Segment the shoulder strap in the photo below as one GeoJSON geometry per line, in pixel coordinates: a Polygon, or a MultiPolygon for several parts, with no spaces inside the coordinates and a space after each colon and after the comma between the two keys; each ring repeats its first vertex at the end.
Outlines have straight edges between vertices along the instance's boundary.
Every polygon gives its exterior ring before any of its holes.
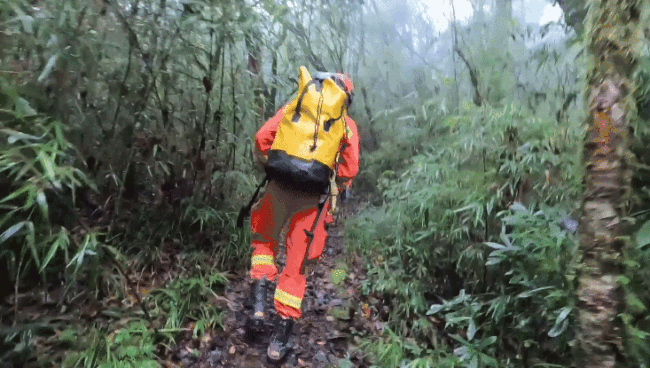
{"type": "Polygon", "coordinates": [[[342,153],[342,152],[347,146],[344,140],[347,135],[347,119],[343,118],[344,126],[344,138],[341,139],[338,150],[335,157],[334,166],[334,175],[336,176],[338,172],[338,168],[340,157],[342,153]]]}

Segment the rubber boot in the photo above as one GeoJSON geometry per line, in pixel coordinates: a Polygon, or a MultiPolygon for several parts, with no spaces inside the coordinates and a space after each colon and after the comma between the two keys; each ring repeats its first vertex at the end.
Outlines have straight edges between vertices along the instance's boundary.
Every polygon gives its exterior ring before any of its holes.
{"type": "Polygon", "coordinates": [[[257,328],[262,327],[265,320],[267,316],[266,309],[267,311],[267,286],[268,282],[266,278],[263,278],[258,280],[254,280],[251,289],[251,295],[249,296],[249,300],[252,305],[253,309],[253,313],[251,318],[252,326],[250,327],[257,328]]]}
{"type": "Polygon", "coordinates": [[[283,359],[290,349],[289,341],[291,336],[294,323],[294,319],[288,318],[289,319],[280,318],[280,320],[276,326],[271,339],[267,352],[268,358],[273,362],[277,362],[283,359]]]}

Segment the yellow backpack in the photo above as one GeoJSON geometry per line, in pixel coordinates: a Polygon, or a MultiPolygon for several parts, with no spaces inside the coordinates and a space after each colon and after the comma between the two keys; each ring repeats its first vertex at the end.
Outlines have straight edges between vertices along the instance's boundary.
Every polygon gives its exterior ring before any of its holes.
{"type": "Polygon", "coordinates": [[[346,132],[346,121],[348,96],[341,81],[329,73],[317,73],[313,79],[304,66],[299,69],[299,83],[298,94],[284,109],[284,115],[279,125],[274,141],[268,154],[268,160],[265,170],[270,178],[296,184],[302,188],[325,192],[329,185],[330,178],[333,174],[343,138],[346,132]]]}

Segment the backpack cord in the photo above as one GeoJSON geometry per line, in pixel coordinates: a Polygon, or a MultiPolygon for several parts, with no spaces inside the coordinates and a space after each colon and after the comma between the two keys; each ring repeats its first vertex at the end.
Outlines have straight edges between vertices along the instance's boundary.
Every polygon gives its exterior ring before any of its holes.
{"type": "Polygon", "coordinates": [[[321,88],[320,94],[317,112],[316,122],[315,126],[314,141],[313,145],[310,148],[310,152],[313,152],[317,147],[317,141],[318,133],[320,125],[320,117],[322,108],[323,100],[323,92],[321,88]]]}

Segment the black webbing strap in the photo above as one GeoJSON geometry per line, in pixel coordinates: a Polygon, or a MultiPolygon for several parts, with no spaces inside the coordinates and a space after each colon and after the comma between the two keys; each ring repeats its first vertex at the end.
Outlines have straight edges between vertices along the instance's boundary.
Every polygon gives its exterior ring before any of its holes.
{"type": "Polygon", "coordinates": [[[294,114],[292,118],[292,122],[295,123],[299,120],[300,116],[301,107],[303,99],[308,90],[311,85],[315,83],[315,79],[313,79],[309,82],[308,82],[300,96],[297,103],[294,114]]]}
{"type": "Polygon", "coordinates": [[[329,131],[330,128],[333,123],[338,120],[342,118],[344,113],[344,110],[346,106],[347,102],[341,106],[341,111],[339,117],[335,118],[327,119],[329,120],[325,121],[323,126],[325,131],[329,131]]]}

